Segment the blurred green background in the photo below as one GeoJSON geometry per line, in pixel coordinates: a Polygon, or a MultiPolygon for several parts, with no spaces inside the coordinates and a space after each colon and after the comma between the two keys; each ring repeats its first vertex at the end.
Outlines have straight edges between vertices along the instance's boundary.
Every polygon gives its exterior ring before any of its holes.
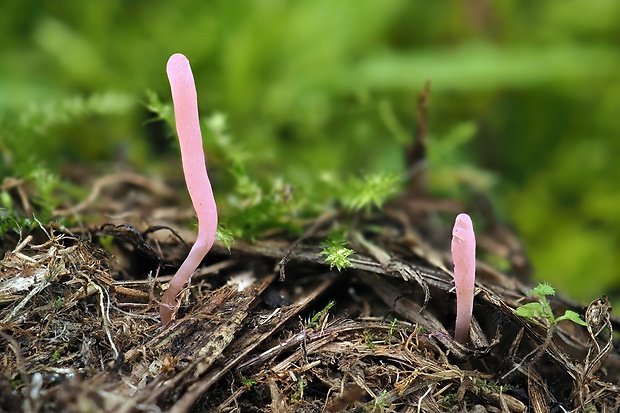
{"type": "MultiPolygon", "coordinates": [[[[608,0],[546,2],[473,0],[429,2],[401,0],[311,1],[260,0],[256,1],[219,0],[66,2],[5,0],[0,7],[0,174],[25,177],[34,164],[60,174],[66,165],[87,164],[103,175],[121,160],[143,174],[180,173],[178,157],[161,124],[146,121],[155,116],[146,109],[147,90],[154,91],[165,104],[170,101],[164,65],[173,52],[182,52],[190,58],[196,79],[202,115],[225,113],[229,141],[243,149],[248,171],[259,179],[281,178],[302,192],[321,191],[327,181],[362,171],[403,171],[403,147],[411,140],[417,98],[428,78],[432,81],[429,113],[431,173],[436,172],[433,191],[450,195],[459,189],[441,172],[458,164],[477,171],[459,179],[491,195],[503,218],[517,228],[535,265],[537,278],[552,283],[558,290],[583,300],[617,294],[620,283],[620,161],[620,120],[620,1],[608,0]]],[[[216,146],[206,139],[210,165],[217,170],[224,162],[216,146]]]]}

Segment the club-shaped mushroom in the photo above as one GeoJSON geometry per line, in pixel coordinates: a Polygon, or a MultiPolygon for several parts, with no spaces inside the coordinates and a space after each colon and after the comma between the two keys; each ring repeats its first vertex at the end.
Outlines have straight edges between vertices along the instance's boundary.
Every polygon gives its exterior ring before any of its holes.
{"type": "Polygon", "coordinates": [[[474,292],[475,276],[475,267],[476,261],[475,257],[476,243],[472,220],[467,214],[462,213],[457,216],[452,233],[453,235],[451,246],[452,257],[454,264],[454,278],[457,300],[457,306],[455,328],[455,340],[461,343],[468,342],[470,324],[472,319],[474,292]]]}
{"type": "Polygon", "coordinates": [[[192,203],[198,218],[198,236],[188,255],[172,279],[162,298],[160,309],[160,314],[163,328],[168,326],[180,304],[180,300],[178,296],[184,285],[190,281],[192,275],[214,243],[216,235],[218,219],[216,204],[207,172],[199,121],[196,89],[192,72],[188,59],[183,54],[174,54],[168,59],[167,70],[173,100],[176,128],[179,139],[183,170],[186,184],[192,203]]]}

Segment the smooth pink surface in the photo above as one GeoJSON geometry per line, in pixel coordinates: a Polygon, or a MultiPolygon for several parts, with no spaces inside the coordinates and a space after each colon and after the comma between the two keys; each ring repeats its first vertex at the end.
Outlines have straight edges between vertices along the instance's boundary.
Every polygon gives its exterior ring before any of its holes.
{"type": "Polygon", "coordinates": [[[201,262],[214,243],[216,234],[218,218],[216,205],[207,172],[199,120],[196,89],[192,72],[188,59],[183,54],[173,54],[167,62],[167,73],[170,83],[173,101],[176,127],[179,138],[183,169],[186,183],[190,197],[198,218],[198,236],[187,257],[171,281],[169,288],[165,291],[160,308],[160,314],[163,327],[170,322],[174,311],[178,308],[177,296],[201,262]]]}
{"type": "Polygon", "coordinates": [[[459,214],[456,218],[455,224],[452,232],[453,236],[451,246],[452,256],[454,264],[454,277],[457,299],[457,313],[455,327],[455,340],[461,343],[468,342],[469,332],[473,309],[474,288],[475,280],[475,255],[476,243],[472,220],[467,214],[459,214]]]}

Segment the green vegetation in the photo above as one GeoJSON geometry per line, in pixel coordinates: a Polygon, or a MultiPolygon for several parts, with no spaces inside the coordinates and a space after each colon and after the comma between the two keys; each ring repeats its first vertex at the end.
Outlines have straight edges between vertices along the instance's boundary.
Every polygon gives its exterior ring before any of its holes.
{"type": "Polygon", "coordinates": [[[566,310],[562,316],[556,318],[553,314],[552,309],[546,297],[550,295],[555,295],[555,290],[548,284],[540,284],[527,293],[530,295],[534,296],[539,300],[536,302],[528,303],[519,307],[515,310],[517,315],[525,318],[536,319],[546,319],[550,326],[554,326],[561,321],[565,320],[569,320],[575,323],[583,326],[587,326],[586,322],[582,320],[578,313],[571,310],[566,310]]]}
{"type": "Polygon", "coordinates": [[[297,378],[297,389],[295,393],[296,394],[293,394],[291,398],[293,403],[298,403],[302,401],[304,396],[304,391],[306,384],[306,380],[304,375],[302,375],[297,378]]]}
{"type": "Polygon", "coordinates": [[[242,376],[241,381],[242,383],[245,387],[250,388],[256,384],[257,382],[257,380],[253,378],[243,377],[242,376]]]}
{"type": "Polygon", "coordinates": [[[217,231],[216,235],[216,239],[224,244],[224,245],[228,250],[230,252],[231,247],[234,242],[234,238],[232,234],[222,225],[219,225],[217,231]]]}
{"type": "Polygon", "coordinates": [[[386,340],[386,344],[389,344],[391,341],[395,331],[398,321],[395,317],[391,322],[390,325],[390,327],[388,331],[388,335],[386,340]]]}
{"type": "MultiPolygon", "coordinates": [[[[430,78],[431,92],[428,113],[428,167],[432,194],[461,198],[471,196],[472,190],[491,195],[496,210],[521,233],[540,279],[545,278],[577,298],[589,300],[618,288],[620,216],[615,212],[620,204],[620,165],[613,155],[620,152],[618,109],[620,105],[619,57],[617,50],[619,3],[613,0],[546,2],[535,6],[514,0],[498,3],[381,1],[252,2],[184,0],[176,3],[154,0],[147,5],[112,2],[81,2],[69,6],[28,1],[3,4],[0,81],[0,176],[24,179],[39,189],[36,218],[45,223],[58,204],[71,205],[86,196],[70,185],[67,167],[88,165],[95,177],[108,172],[113,161],[150,176],[181,177],[178,155],[163,121],[171,122],[169,91],[164,72],[165,62],[173,52],[183,52],[191,59],[198,87],[208,161],[225,225],[231,236],[255,240],[274,226],[296,234],[304,221],[337,204],[359,211],[379,206],[399,189],[406,175],[403,150],[412,143],[417,96],[430,78]]],[[[0,212],[0,231],[37,226],[31,216],[13,209],[3,196],[0,212]]]]}
{"type": "Polygon", "coordinates": [[[343,197],[342,201],[346,208],[356,211],[363,210],[369,211],[372,207],[381,208],[386,201],[392,196],[400,192],[400,178],[394,174],[377,173],[372,175],[365,175],[361,178],[352,178],[342,186],[343,197]]]}
{"type": "MultiPolygon", "coordinates": [[[[59,178],[44,168],[39,167],[30,171],[23,179],[24,184],[33,185],[35,196],[29,200],[30,205],[33,209],[31,212],[32,218],[23,212],[15,209],[14,202],[7,189],[0,191],[0,236],[11,230],[19,232],[29,230],[37,227],[41,224],[47,224],[52,220],[53,212],[60,204],[60,196],[56,193],[63,189],[62,188],[59,178]]],[[[20,181],[14,181],[16,186],[20,185],[20,181]]]]}
{"type": "Polygon", "coordinates": [[[476,390],[485,394],[501,394],[511,389],[511,386],[508,384],[504,384],[500,385],[493,381],[488,381],[484,379],[473,378],[473,383],[476,390]]]}
{"type": "Polygon", "coordinates": [[[442,407],[443,407],[447,409],[451,409],[456,406],[458,401],[457,399],[457,395],[455,393],[451,393],[444,396],[443,396],[440,403],[442,407]]]}
{"type": "Polygon", "coordinates": [[[373,404],[362,411],[369,412],[382,412],[392,404],[386,400],[388,393],[385,389],[378,394],[372,403],[373,404]]]}
{"type": "Polygon", "coordinates": [[[364,342],[367,348],[371,350],[373,350],[376,348],[376,344],[374,342],[378,337],[375,333],[368,331],[364,331],[364,342]]]}
{"type": "Polygon", "coordinates": [[[339,239],[331,238],[322,243],[322,248],[321,255],[325,255],[325,262],[329,264],[331,270],[334,266],[340,271],[351,266],[352,265],[348,257],[355,253],[355,251],[346,247],[347,243],[344,239],[339,239]]]}
{"type": "Polygon", "coordinates": [[[556,326],[560,321],[569,320],[575,323],[586,327],[587,325],[576,312],[567,309],[561,317],[555,317],[546,296],[555,295],[555,290],[548,284],[542,283],[527,293],[536,297],[539,301],[526,304],[519,307],[515,310],[516,314],[522,317],[534,320],[543,320],[546,324],[546,335],[544,341],[536,348],[523,358],[522,363],[533,365],[537,363],[550,345],[552,341],[556,326]]]}
{"type": "Polygon", "coordinates": [[[36,223],[32,220],[26,217],[22,216],[16,216],[11,212],[7,214],[2,214],[4,210],[0,209],[0,229],[0,237],[4,235],[10,231],[15,231],[19,232],[26,231],[32,227],[36,227],[36,223]]]}
{"type": "Polygon", "coordinates": [[[315,329],[320,327],[321,322],[324,318],[328,316],[329,310],[336,304],[335,301],[329,301],[322,310],[319,311],[312,316],[311,319],[306,322],[306,327],[315,329]]]}
{"type": "Polygon", "coordinates": [[[59,296],[54,300],[54,306],[55,308],[59,308],[63,307],[64,303],[64,298],[59,296]]]}

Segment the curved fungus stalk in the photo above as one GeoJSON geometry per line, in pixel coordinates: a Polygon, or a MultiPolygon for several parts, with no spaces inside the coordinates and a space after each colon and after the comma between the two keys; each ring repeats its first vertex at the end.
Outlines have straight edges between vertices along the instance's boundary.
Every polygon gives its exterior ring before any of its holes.
{"type": "Polygon", "coordinates": [[[188,255],[172,279],[168,288],[164,293],[160,307],[160,315],[163,327],[167,327],[170,323],[180,304],[180,300],[178,296],[184,285],[190,281],[192,275],[214,243],[216,235],[218,220],[217,209],[212,189],[207,172],[199,121],[196,89],[192,72],[188,59],[184,55],[176,53],[169,58],[166,68],[172,94],[176,127],[179,139],[183,170],[188,191],[198,219],[198,236],[188,255]]]}

